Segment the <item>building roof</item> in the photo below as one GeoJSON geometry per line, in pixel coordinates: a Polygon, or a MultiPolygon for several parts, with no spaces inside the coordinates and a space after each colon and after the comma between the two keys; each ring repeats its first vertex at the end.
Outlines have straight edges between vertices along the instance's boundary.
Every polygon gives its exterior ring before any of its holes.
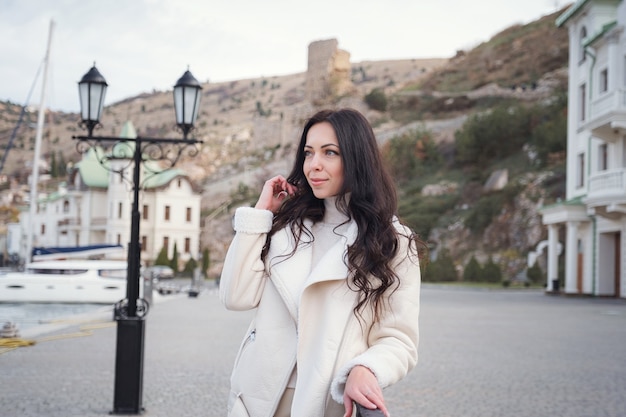
{"type": "Polygon", "coordinates": [[[107,160],[103,159],[104,151],[101,147],[91,147],[85,154],[84,152],[82,159],[75,166],[84,184],[89,187],[96,188],[108,188],[109,182],[108,174],[109,172],[107,168],[109,164],[107,160]]]}
{"type": "Polygon", "coordinates": [[[48,194],[43,194],[41,197],[39,194],[37,200],[39,204],[40,203],[52,202],[62,198],[67,194],[66,186],[66,182],[61,182],[57,191],[52,192],[48,194]]]}
{"type": "MultiPolygon", "coordinates": [[[[578,0],[562,14],[558,17],[555,23],[559,27],[563,26],[567,22],[581,11],[584,6],[591,2],[591,0],[578,0]]],[[[596,0],[597,3],[612,4],[618,5],[622,0],[608,0],[600,1],[596,0]]]]}
{"type": "Polygon", "coordinates": [[[575,4],[574,4],[558,17],[556,21],[556,26],[560,27],[566,23],[566,22],[580,11],[584,5],[588,3],[591,0],[577,0],[575,4]]]}
{"type": "Polygon", "coordinates": [[[553,209],[558,207],[571,206],[585,206],[584,202],[583,204],[583,198],[586,196],[580,196],[567,200],[563,201],[559,199],[557,202],[543,207],[542,206],[541,211],[548,209],[553,209]]]}
{"type": "Polygon", "coordinates": [[[585,40],[584,45],[585,46],[587,46],[591,45],[597,40],[601,38],[607,33],[617,26],[617,21],[612,21],[602,26],[602,27],[598,32],[594,34],[589,38],[585,40]]]}
{"type": "MultiPolygon", "coordinates": [[[[108,188],[109,182],[109,159],[113,157],[116,158],[125,158],[132,159],[135,147],[135,142],[129,141],[117,143],[113,148],[110,154],[105,154],[103,147],[95,146],[89,149],[83,156],[82,160],[78,162],[75,166],[84,184],[89,187],[98,188],[108,188]]],[[[176,168],[164,169],[155,161],[146,158],[142,166],[143,172],[142,178],[145,178],[143,185],[143,189],[152,189],[161,187],[167,184],[175,178],[180,176],[187,177],[184,171],[176,168]]],[[[137,137],[136,131],[131,121],[127,121],[122,128],[120,137],[132,139],[137,137]]]]}

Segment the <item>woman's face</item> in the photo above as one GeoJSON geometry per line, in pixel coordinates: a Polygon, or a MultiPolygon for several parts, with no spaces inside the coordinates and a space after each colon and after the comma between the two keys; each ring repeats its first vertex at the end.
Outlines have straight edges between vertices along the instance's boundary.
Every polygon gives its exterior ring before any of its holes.
{"type": "Polygon", "coordinates": [[[316,198],[323,199],[337,195],[341,189],[344,181],[343,165],[338,142],[334,129],[330,123],[326,122],[321,122],[312,126],[307,133],[304,149],[304,159],[303,170],[309,184],[316,198]]]}

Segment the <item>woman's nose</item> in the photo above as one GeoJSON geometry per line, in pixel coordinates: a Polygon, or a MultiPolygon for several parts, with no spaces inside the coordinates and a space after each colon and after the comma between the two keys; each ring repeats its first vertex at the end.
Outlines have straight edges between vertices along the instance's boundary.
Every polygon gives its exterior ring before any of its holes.
{"type": "Polygon", "coordinates": [[[321,169],[321,163],[318,156],[317,155],[313,155],[311,159],[310,165],[312,169],[317,170],[321,169]]]}

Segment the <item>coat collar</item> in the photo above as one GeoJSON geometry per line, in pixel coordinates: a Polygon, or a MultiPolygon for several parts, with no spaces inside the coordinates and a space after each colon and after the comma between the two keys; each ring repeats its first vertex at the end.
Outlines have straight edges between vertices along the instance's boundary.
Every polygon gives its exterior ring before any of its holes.
{"type": "MultiPolygon", "coordinates": [[[[312,270],[312,243],[302,242],[293,256],[288,257],[295,245],[295,241],[288,226],[282,229],[274,234],[267,257],[270,277],[287,306],[294,317],[297,310],[296,301],[290,297],[283,284],[284,280],[298,280],[305,283],[304,291],[313,284],[324,281],[339,280],[345,280],[348,276],[348,268],[345,258],[348,246],[355,241],[358,231],[357,222],[351,221],[345,235],[332,245],[312,270]]],[[[313,222],[307,220],[304,225],[310,230],[313,222]]]]}

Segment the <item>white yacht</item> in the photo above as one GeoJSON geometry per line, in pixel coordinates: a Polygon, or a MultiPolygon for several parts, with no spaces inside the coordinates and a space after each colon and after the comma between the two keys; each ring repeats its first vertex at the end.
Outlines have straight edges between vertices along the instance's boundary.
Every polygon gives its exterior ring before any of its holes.
{"type": "Polygon", "coordinates": [[[18,303],[23,302],[59,303],[93,303],[112,304],[126,297],[126,279],[128,265],[126,261],[104,260],[54,260],[29,263],[23,272],[14,272],[0,275],[0,302],[18,303]]]}

